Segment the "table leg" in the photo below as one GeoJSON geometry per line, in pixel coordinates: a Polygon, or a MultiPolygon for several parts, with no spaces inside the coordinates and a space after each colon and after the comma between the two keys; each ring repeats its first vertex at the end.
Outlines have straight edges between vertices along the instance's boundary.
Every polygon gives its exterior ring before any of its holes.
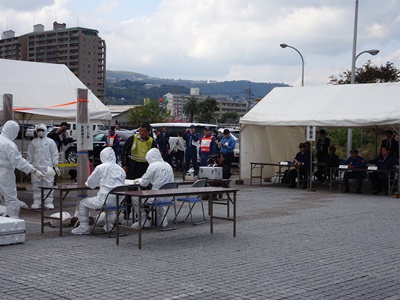
{"type": "Polygon", "coordinates": [[[120,215],[119,195],[116,195],[116,203],[117,207],[116,212],[117,213],[116,220],[116,244],[119,245],[119,213],[120,215]]]}
{"type": "Polygon", "coordinates": [[[236,237],[236,192],[237,191],[233,192],[233,236],[236,237]]]}
{"type": "Polygon", "coordinates": [[[250,185],[252,185],[252,181],[253,175],[252,177],[253,171],[253,164],[251,164],[251,168],[250,181],[250,185]]]}
{"type": "MultiPolygon", "coordinates": [[[[138,249],[141,249],[142,237],[142,209],[143,211],[142,202],[142,197],[139,196],[138,199],[139,203],[138,220],[139,224],[138,229],[138,249]]],[[[134,219],[134,216],[133,217],[134,219]]]]}
{"type": "Polygon", "coordinates": [[[263,167],[263,165],[259,165],[261,166],[260,169],[260,185],[262,185],[262,181],[263,177],[262,174],[264,165],[263,167]]]}
{"type": "Polygon", "coordinates": [[[44,231],[44,190],[45,189],[41,188],[41,232],[43,235],[44,231]]]}
{"type": "Polygon", "coordinates": [[[210,233],[213,233],[213,203],[212,194],[209,194],[211,199],[209,199],[209,203],[210,219],[210,233]]]}
{"type": "Polygon", "coordinates": [[[64,235],[63,234],[62,221],[62,216],[63,208],[62,204],[63,200],[62,195],[62,191],[60,190],[59,200],[60,204],[59,203],[60,207],[60,221],[59,219],[60,223],[60,236],[64,235]]]}

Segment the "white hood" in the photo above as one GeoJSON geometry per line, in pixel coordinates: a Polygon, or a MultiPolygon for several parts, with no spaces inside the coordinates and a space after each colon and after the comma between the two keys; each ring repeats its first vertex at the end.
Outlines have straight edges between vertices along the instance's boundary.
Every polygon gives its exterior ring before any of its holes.
{"type": "Polygon", "coordinates": [[[158,161],[163,161],[163,157],[162,159],[160,152],[157,148],[153,148],[149,150],[146,155],[146,159],[149,164],[151,164],[158,161]]]}
{"type": "Polygon", "coordinates": [[[2,128],[2,130],[1,135],[4,136],[12,141],[14,141],[16,138],[18,134],[19,130],[19,125],[14,121],[10,120],[6,122],[2,128]]]}
{"type": "Polygon", "coordinates": [[[114,151],[111,147],[106,147],[108,148],[103,149],[100,154],[100,159],[103,164],[106,163],[115,163],[116,161],[116,157],[114,151]]]}

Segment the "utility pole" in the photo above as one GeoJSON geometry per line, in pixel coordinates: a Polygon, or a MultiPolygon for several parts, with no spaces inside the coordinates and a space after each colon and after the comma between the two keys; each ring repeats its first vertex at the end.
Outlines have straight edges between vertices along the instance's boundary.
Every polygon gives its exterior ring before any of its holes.
{"type": "Polygon", "coordinates": [[[248,89],[246,89],[247,95],[247,104],[246,109],[247,113],[251,108],[252,100],[252,97],[255,95],[252,93],[252,89],[250,85],[248,89]]]}

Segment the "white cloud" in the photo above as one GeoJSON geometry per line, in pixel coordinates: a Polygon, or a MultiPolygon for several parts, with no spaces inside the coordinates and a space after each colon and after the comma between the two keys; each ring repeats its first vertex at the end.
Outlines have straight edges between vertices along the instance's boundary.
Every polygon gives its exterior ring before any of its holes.
{"type": "MultiPolygon", "coordinates": [[[[9,23],[9,29],[18,28],[17,35],[31,31],[33,19],[50,29],[55,18],[71,27],[75,25],[79,17],[79,26],[98,29],[101,37],[105,39],[107,44],[107,69],[116,70],[129,70],[154,76],[171,78],[214,79],[222,80],[245,79],[260,81],[273,81],[299,85],[301,80],[301,61],[297,53],[291,49],[281,49],[279,43],[286,43],[296,48],[303,54],[305,61],[305,84],[324,84],[329,81],[329,75],[336,75],[351,67],[351,58],[354,20],[354,1],[342,0],[333,1],[317,0],[294,1],[290,0],[200,0],[196,1],[178,0],[149,1],[151,8],[145,9],[145,2],[139,1],[120,0],[98,1],[58,0],[54,1],[23,1],[28,5],[32,2],[39,2],[29,10],[14,6],[5,11],[13,12],[13,21],[9,23]]],[[[390,57],[396,66],[400,67],[400,59],[398,53],[400,46],[400,9],[399,0],[378,1],[374,0],[362,0],[359,4],[357,52],[374,48],[381,50],[380,54],[376,57],[361,55],[356,64],[361,65],[369,59],[377,63],[390,57]]],[[[4,23],[4,13],[0,18],[0,25],[4,23]]],[[[0,8],[8,1],[0,1],[0,8]]]]}

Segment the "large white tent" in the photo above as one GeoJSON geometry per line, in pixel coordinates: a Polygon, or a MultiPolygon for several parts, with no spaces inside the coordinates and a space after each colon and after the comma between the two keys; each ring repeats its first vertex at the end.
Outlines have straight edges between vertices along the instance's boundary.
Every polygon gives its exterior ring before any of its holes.
{"type": "MultiPolygon", "coordinates": [[[[306,126],[355,128],[368,127],[381,127],[398,129],[400,122],[400,83],[380,83],[378,84],[334,85],[303,87],[278,87],[274,89],[267,95],[240,120],[241,129],[240,154],[240,174],[242,179],[250,178],[250,162],[275,162],[292,159],[298,151],[298,144],[305,141],[306,126]]],[[[267,177],[274,175],[274,169],[268,168],[262,173],[267,177]]]]}
{"type": "MultiPolygon", "coordinates": [[[[20,121],[27,120],[75,120],[76,116],[77,100],[77,89],[87,89],[87,88],[65,65],[59,64],[40,63],[0,59],[0,96],[3,97],[3,94],[13,94],[13,107],[15,119],[20,121]]],[[[88,103],[89,117],[92,120],[111,120],[111,113],[107,107],[88,89],[88,103]]],[[[0,112],[4,107],[0,104],[0,112]]]]}

